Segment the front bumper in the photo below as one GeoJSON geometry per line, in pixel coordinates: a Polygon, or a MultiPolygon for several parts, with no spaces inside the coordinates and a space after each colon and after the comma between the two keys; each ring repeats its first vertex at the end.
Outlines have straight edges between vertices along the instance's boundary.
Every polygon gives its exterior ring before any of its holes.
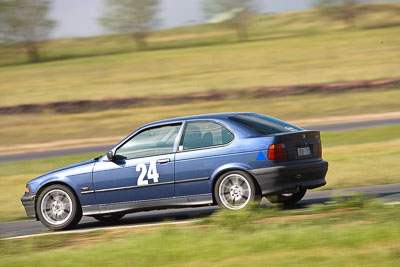
{"type": "Polygon", "coordinates": [[[24,194],[21,199],[22,205],[24,206],[27,216],[32,218],[36,218],[35,205],[35,201],[36,195],[32,194],[24,194]]]}
{"type": "Polygon", "coordinates": [[[307,163],[273,167],[256,169],[250,170],[250,172],[256,179],[260,187],[263,196],[272,195],[294,190],[299,187],[310,189],[320,187],[326,184],[325,178],[328,168],[328,162],[324,161],[319,161],[317,162],[307,163]]]}

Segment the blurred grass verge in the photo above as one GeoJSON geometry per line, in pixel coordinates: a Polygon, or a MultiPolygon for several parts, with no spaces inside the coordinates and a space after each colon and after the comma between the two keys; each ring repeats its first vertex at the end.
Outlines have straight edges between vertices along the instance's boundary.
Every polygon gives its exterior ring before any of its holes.
{"type": "Polygon", "coordinates": [[[134,52],[133,43],[128,36],[106,36],[90,38],[58,40],[49,42],[43,58],[56,59],[74,58],[69,60],[59,60],[34,64],[11,65],[15,62],[24,62],[23,54],[3,45],[0,46],[0,64],[8,65],[0,68],[0,106],[70,100],[117,98],[136,96],[156,96],[209,91],[220,89],[239,89],[256,87],[374,79],[399,76],[400,40],[400,16],[392,15],[392,11],[398,10],[400,5],[396,3],[386,4],[389,8],[364,18],[359,22],[358,27],[352,30],[344,30],[340,24],[330,23],[313,11],[308,11],[274,15],[256,15],[249,30],[250,41],[237,43],[233,32],[228,31],[219,25],[202,25],[156,32],[150,42],[150,51],[134,52]]]}
{"type": "Polygon", "coordinates": [[[169,226],[128,230],[124,229],[86,233],[44,236],[17,240],[0,240],[0,266],[21,266],[28,265],[53,266],[55,261],[60,266],[114,265],[157,266],[203,266],[207,264],[214,266],[263,266],[267,265],[312,266],[355,266],[383,266],[395,265],[400,259],[400,219],[399,206],[384,206],[375,201],[366,202],[361,198],[355,197],[347,201],[336,201],[328,211],[313,206],[308,210],[297,211],[281,210],[277,207],[267,208],[254,208],[240,212],[219,211],[200,223],[189,225],[169,226]]]}
{"type": "MultiPolygon", "coordinates": [[[[342,132],[326,133],[322,133],[323,151],[324,159],[328,161],[330,165],[327,177],[327,185],[320,189],[331,189],[361,186],[395,183],[400,183],[400,164],[400,138],[398,134],[400,131],[400,126],[390,126],[342,132]]],[[[0,221],[7,221],[19,219],[26,219],[24,210],[20,202],[20,198],[24,191],[24,186],[28,180],[53,169],[98,155],[96,154],[45,159],[22,162],[8,163],[0,164],[0,221]]]]}

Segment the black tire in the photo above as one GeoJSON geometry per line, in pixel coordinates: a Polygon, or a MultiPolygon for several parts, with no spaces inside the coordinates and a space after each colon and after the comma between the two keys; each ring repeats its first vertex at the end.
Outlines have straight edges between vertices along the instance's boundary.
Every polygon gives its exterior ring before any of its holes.
{"type": "Polygon", "coordinates": [[[114,222],[115,222],[121,219],[125,214],[103,214],[99,215],[96,215],[92,217],[101,222],[107,223],[114,222]]]}
{"type": "Polygon", "coordinates": [[[82,216],[82,210],[80,204],[72,190],[68,187],[64,185],[59,184],[55,184],[47,187],[41,192],[37,200],[36,205],[36,212],[39,219],[43,225],[50,229],[55,230],[62,230],[71,228],[75,226],[80,220],[82,216]],[[67,217],[63,218],[64,214],[67,217]]]}
{"type": "Polygon", "coordinates": [[[303,188],[300,188],[298,191],[291,194],[282,194],[267,196],[267,199],[272,203],[281,203],[285,205],[293,205],[298,202],[303,198],[306,193],[307,189],[303,188]]]}
{"type": "Polygon", "coordinates": [[[233,210],[239,210],[248,207],[248,205],[254,201],[260,199],[253,180],[251,176],[245,172],[236,170],[228,172],[220,176],[215,184],[214,189],[214,196],[217,203],[221,208],[233,210]]]}

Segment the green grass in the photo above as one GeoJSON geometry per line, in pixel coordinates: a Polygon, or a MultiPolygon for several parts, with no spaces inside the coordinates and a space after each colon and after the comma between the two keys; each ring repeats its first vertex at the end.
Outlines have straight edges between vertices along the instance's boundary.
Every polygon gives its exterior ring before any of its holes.
{"type": "Polygon", "coordinates": [[[347,144],[333,147],[326,147],[324,150],[324,159],[330,163],[327,178],[328,185],[324,189],[342,188],[349,187],[363,186],[381,184],[396,183],[400,183],[400,178],[399,174],[400,168],[398,163],[400,159],[400,138],[392,141],[382,141],[374,143],[357,144],[351,145],[347,144]]]}
{"type": "MultiPolygon", "coordinates": [[[[323,30],[327,22],[317,16],[312,12],[257,16],[256,21],[250,30],[251,41],[238,43],[215,40],[215,45],[124,53],[54,61],[45,63],[8,66],[0,68],[0,106],[31,103],[84,99],[99,99],[117,97],[165,95],[208,91],[218,89],[239,89],[252,87],[357,80],[367,80],[400,75],[400,26],[367,30],[360,27],[353,30],[333,29],[323,30]]],[[[200,26],[184,30],[170,31],[154,35],[155,39],[170,38],[174,40],[176,36],[189,35],[191,29],[204,29],[200,26]]],[[[108,42],[108,37],[93,38],[75,41],[85,43],[85,50],[102,49],[98,42],[108,42]]],[[[74,40],[61,40],[54,43],[61,50],[74,50],[74,40]]],[[[125,51],[126,42],[117,37],[116,43],[125,51]]],[[[218,37],[221,30],[211,27],[211,35],[215,30],[218,37]]],[[[396,17],[387,15],[388,20],[396,17]]],[[[193,32],[193,39],[199,33],[193,32]]]]}
{"type": "Polygon", "coordinates": [[[91,112],[79,114],[56,114],[50,113],[26,115],[13,115],[1,116],[0,125],[0,146],[5,151],[14,149],[14,145],[39,143],[71,139],[118,136],[125,136],[144,124],[163,119],[196,114],[239,111],[263,113],[280,119],[289,121],[316,118],[323,118],[329,116],[340,116],[398,111],[400,110],[400,90],[394,89],[385,91],[352,92],[337,94],[311,94],[307,95],[263,98],[246,98],[185,104],[166,106],[133,108],[121,110],[109,110],[102,112],[91,112]]]}
{"type": "Polygon", "coordinates": [[[396,142],[395,141],[400,138],[399,134],[400,132],[400,125],[394,125],[396,126],[373,127],[366,129],[362,129],[345,132],[328,132],[323,133],[323,139],[324,147],[336,147],[340,146],[344,147],[348,145],[361,145],[369,143],[373,143],[379,146],[379,143],[383,142],[383,143],[392,141],[396,142]]]}
{"type": "Polygon", "coordinates": [[[384,266],[396,265],[400,260],[400,215],[398,206],[385,206],[377,204],[367,204],[360,206],[347,205],[347,208],[338,208],[331,211],[285,211],[266,209],[257,209],[241,213],[232,213],[218,212],[199,225],[172,227],[162,227],[157,229],[129,230],[61,235],[30,238],[22,240],[0,240],[0,265],[5,266],[22,266],[26,265],[41,266],[53,266],[55,261],[60,266],[114,265],[145,266],[266,266],[288,265],[293,266],[384,266]]]}
{"type": "MultiPolygon", "coordinates": [[[[400,183],[400,167],[398,163],[400,160],[400,138],[398,134],[400,130],[400,126],[392,126],[335,133],[323,133],[322,137],[323,145],[323,153],[324,159],[330,163],[327,178],[327,185],[320,189],[330,189],[382,184],[396,183],[400,183]]],[[[90,154],[76,156],[37,160],[31,161],[0,164],[0,221],[6,221],[25,218],[25,214],[20,201],[26,182],[31,179],[39,175],[51,170],[65,165],[97,156],[97,154],[90,154]]]]}

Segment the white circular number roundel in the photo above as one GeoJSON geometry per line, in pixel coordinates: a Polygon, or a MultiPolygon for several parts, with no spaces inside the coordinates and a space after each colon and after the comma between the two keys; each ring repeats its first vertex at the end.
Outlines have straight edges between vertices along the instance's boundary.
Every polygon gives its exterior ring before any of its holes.
{"type": "Polygon", "coordinates": [[[152,179],[154,183],[158,183],[158,181],[159,175],[157,171],[156,163],[155,161],[151,161],[150,164],[148,172],[147,172],[147,168],[145,164],[143,163],[141,163],[136,166],[136,170],[137,172],[141,171],[137,181],[137,185],[148,185],[148,180],[152,179]],[[147,173],[147,179],[145,179],[146,173],[147,173]]]}

